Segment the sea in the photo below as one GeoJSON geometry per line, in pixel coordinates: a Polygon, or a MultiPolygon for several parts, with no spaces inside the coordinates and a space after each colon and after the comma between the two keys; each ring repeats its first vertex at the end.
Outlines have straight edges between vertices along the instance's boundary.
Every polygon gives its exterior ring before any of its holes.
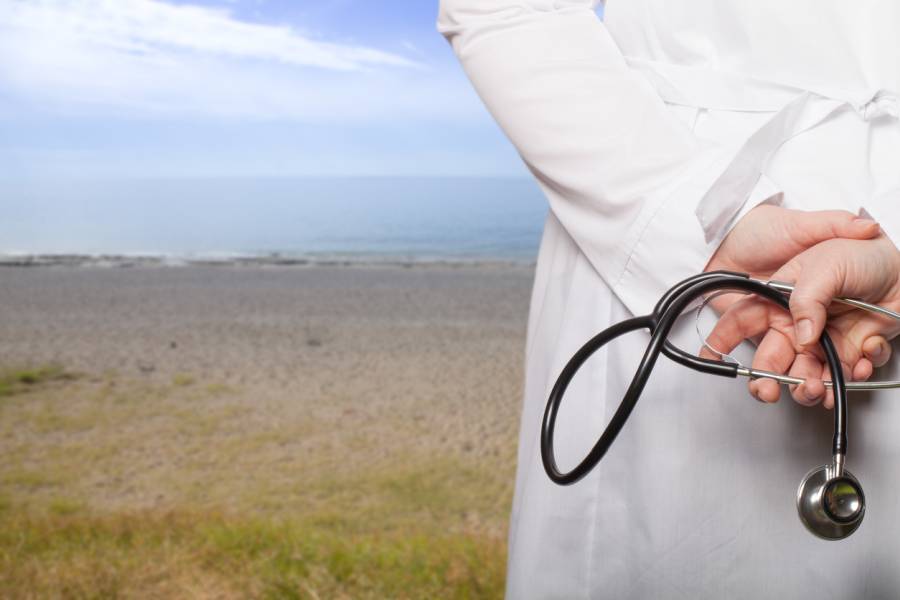
{"type": "Polygon", "coordinates": [[[184,179],[54,180],[0,181],[0,261],[7,264],[88,263],[108,264],[146,260],[175,265],[187,262],[234,261],[287,263],[428,262],[534,262],[548,203],[533,180],[524,178],[392,177],[298,178],[224,178],[184,179]]]}

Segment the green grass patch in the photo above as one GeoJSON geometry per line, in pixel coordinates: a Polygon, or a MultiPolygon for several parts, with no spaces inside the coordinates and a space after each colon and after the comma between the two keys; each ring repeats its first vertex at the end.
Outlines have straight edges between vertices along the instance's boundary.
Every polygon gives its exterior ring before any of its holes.
{"type": "Polygon", "coordinates": [[[47,508],[49,513],[60,516],[64,516],[73,515],[84,511],[85,507],[84,503],[73,499],[61,497],[57,497],[50,501],[47,508]]]}
{"type": "Polygon", "coordinates": [[[93,515],[77,509],[13,516],[10,512],[0,513],[0,575],[5,597],[161,597],[166,596],[288,598],[498,598],[502,595],[505,554],[502,540],[466,533],[432,533],[414,528],[401,533],[383,534],[375,522],[370,530],[348,535],[288,521],[245,517],[220,513],[150,512],[93,515]]]}
{"type": "Polygon", "coordinates": [[[195,379],[192,375],[185,373],[178,373],[173,376],[172,380],[172,384],[175,386],[182,387],[189,386],[195,383],[195,379]]]}
{"type": "Polygon", "coordinates": [[[406,421],[334,423],[333,416],[299,413],[275,419],[231,388],[210,388],[215,382],[107,380],[87,374],[71,386],[61,382],[71,377],[60,368],[4,370],[2,380],[22,394],[1,403],[0,445],[7,460],[0,468],[0,598],[401,598],[500,598],[504,582],[506,522],[513,481],[513,462],[490,455],[446,452],[442,446],[421,444],[416,431],[406,421]]]}
{"type": "Polygon", "coordinates": [[[52,469],[29,469],[18,467],[12,467],[3,471],[0,475],[0,481],[5,487],[10,488],[14,487],[29,490],[58,486],[61,482],[60,474],[52,469]]]}
{"type": "Polygon", "coordinates": [[[6,369],[0,370],[0,397],[20,394],[53,382],[64,381],[69,381],[77,378],[76,374],[68,372],[60,366],[56,365],[46,365],[48,366],[18,369],[6,369]]]}

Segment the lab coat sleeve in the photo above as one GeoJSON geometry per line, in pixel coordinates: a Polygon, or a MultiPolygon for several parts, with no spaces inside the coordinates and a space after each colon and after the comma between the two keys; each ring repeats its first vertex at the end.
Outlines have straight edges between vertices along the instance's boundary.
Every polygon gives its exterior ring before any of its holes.
{"type": "MultiPolygon", "coordinates": [[[[710,181],[710,169],[723,169],[722,155],[696,138],[688,127],[672,113],[645,77],[630,68],[596,13],[593,0],[442,0],[437,28],[447,38],[483,102],[517,150],[547,196],[553,212],[607,284],[634,314],[647,314],[663,291],[678,281],[703,270],[723,235],[708,243],[694,210],[710,181]]],[[[763,177],[745,201],[743,215],[753,204],[768,199],[779,191],[763,177]]]]}

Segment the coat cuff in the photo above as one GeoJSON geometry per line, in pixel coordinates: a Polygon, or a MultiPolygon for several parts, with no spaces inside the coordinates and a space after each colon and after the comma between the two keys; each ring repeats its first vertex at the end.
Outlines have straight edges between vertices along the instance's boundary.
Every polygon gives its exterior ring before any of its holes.
{"type": "Polygon", "coordinates": [[[716,173],[714,166],[718,161],[704,162],[686,181],[664,195],[661,201],[643,211],[632,230],[629,255],[620,278],[613,284],[613,290],[634,315],[649,314],[660,297],[676,283],[703,271],[724,238],[744,215],[757,206],[764,203],[780,204],[783,197],[781,189],[765,175],[761,175],[747,197],[743,199],[741,211],[709,242],[706,233],[694,211],[697,201],[709,188],[708,184],[709,172],[716,173]]]}

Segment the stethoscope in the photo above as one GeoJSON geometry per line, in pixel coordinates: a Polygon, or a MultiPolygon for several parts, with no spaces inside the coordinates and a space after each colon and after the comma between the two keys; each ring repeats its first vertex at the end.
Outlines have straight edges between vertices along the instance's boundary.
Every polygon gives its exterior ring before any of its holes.
{"type": "MultiPolygon", "coordinates": [[[[541,434],[541,451],[544,468],[551,480],[561,486],[575,483],[589,473],[603,458],[626,422],[641,394],[658,357],[661,353],[680,364],[703,373],[728,377],[768,378],[785,385],[799,385],[805,380],[719,360],[706,359],[686,352],[670,343],[667,338],[677,319],[697,300],[724,290],[757,294],[788,310],[788,295],[794,290],[791,284],[757,280],[743,274],[719,271],[700,274],[680,282],[667,291],[649,315],[635,317],[611,326],[594,336],[575,353],[562,370],[549,396],[543,418],[541,434]],[[564,393],[578,370],[593,353],[617,337],[640,329],[648,329],[651,337],[637,370],[609,424],[584,459],[570,471],[564,473],[559,470],[554,453],[554,434],[557,415],[564,393]]],[[[845,467],[847,444],[847,391],[900,388],[900,381],[845,383],[838,352],[828,334],[824,331],[819,340],[831,374],[831,381],[824,383],[834,390],[834,432],[831,463],[812,469],[802,480],[797,493],[797,507],[800,519],[811,533],[825,539],[843,539],[852,534],[861,524],[866,508],[865,496],[861,484],[845,467]]],[[[837,298],[836,301],[898,320],[900,315],[883,307],[850,298],[837,298]]]]}

